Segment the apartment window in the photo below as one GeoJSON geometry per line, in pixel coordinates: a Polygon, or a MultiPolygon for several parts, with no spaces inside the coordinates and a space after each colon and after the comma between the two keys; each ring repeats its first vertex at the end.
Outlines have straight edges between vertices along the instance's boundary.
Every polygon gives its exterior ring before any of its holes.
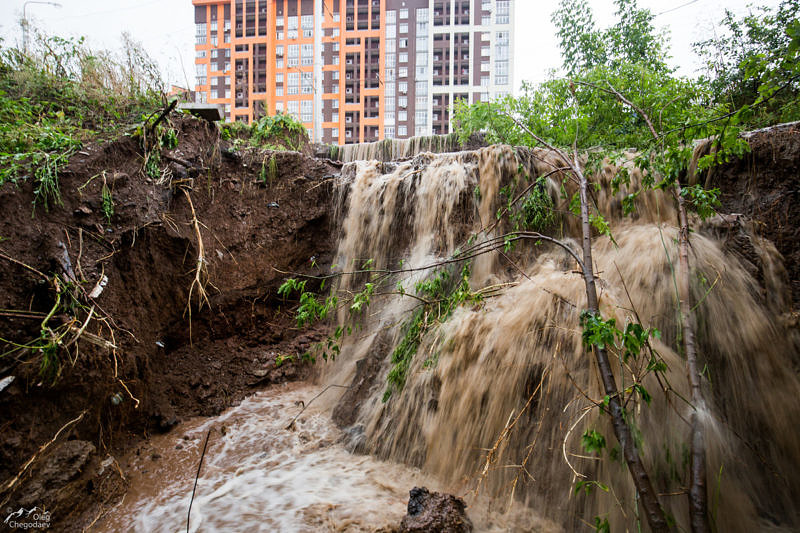
{"type": "Polygon", "coordinates": [[[283,58],[278,57],[277,59],[276,57],[276,68],[278,69],[282,69],[284,66],[284,62],[283,58]]]}
{"type": "Polygon", "coordinates": [[[292,30],[297,30],[298,28],[298,17],[296,16],[289,16],[291,17],[287,17],[287,29],[292,30]]]}
{"type": "Polygon", "coordinates": [[[420,125],[426,125],[427,123],[427,111],[425,110],[419,110],[415,112],[415,124],[419,126],[420,125]]]}
{"type": "Polygon", "coordinates": [[[416,76],[419,78],[428,76],[428,67],[426,66],[417,66],[416,69],[416,76]]]}
{"type": "Polygon", "coordinates": [[[428,54],[427,50],[422,52],[417,52],[416,57],[416,64],[418,65],[422,65],[424,66],[428,64],[428,54]]]}
{"type": "Polygon", "coordinates": [[[333,113],[332,116],[332,122],[339,122],[339,113],[333,113]]]}
{"type": "Polygon", "coordinates": [[[408,76],[408,68],[406,67],[400,67],[398,70],[398,77],[401,78],[407,78],[408,76]]]}
{"type": "Polygon", "coordinates": [[[481,49],[481,55],[484,56],[489,56],[490,54],[490,46],[482,46],[481,49]]]}
{"type": "Polygon", "coordinates": [[[403,23],[399,24],[399,33],[402,34],[407,34],[408,32],[408,24],[406,23],[403,23]]]}
{"type": "Polygon", "coordinates": [[[404,49],[404,48],[408,48],[408,39],[399,39],[399,48],[404,49]]]}
{"type": "Polygon", "coordinates": [[[300,102],[295,100],[296,101],[290,101],[286,104],[288,104],[288,112],[292,115],[299,119],[299,106],[300,102]]]}
{"type": "Polygon", "coordinates": [[[206,85],[206,77],[204,76],[197,76],[196,79],[196,85],[206,85]]]}
{"type": "Polygon", "coordinates": [[[401,52],[399,55],[399,63],[408,63],[408,53],[406,52],[401,52]]]}
{"type": "Polygon", "coordinates": [[[390,138],[394,137],[395,133],[395,129],[394,126],[386,126],[384,129],[384,135],[386,138],[390,138]]]}
{"type": "Polygon", "coordinates": [[[275,76],[275,82],[279,84],[282,84],[284,80],[284,76],[283,73],[276,73],[275,76]]]}
{"type": "Polygon", "coordinates": [[[509,46],[505,44],[498,44],[496,47],[496,53],[495,60],[509,60],[509,46]]]}
{"type": "Polygon", "coordinates": [[[417,96],[416,99],[415,104],[417,108],[426,108],[428,103],[428,99],[427,96],[417,96]]]}
{"type": "Polygon", "coordinates": [[[394,110],[396,109],[395,104],[395,99],[393,98],[386,98],[384,107],[386,112],[392,112],[394,117],[394,110]]]}
{"type": "Polygon", "coordinates": [[[299,64],[299,57],[300,51],[299,53],[300,45],[288,45],[288,52],[287,67],[297,67],[299,64]]]}
{"type": "Polygon", "coordinates": [[[284,110],[284,102],[280,101],[278,103],[277,101],[275,105],[276,109],[276,113],[282,113],[284,110]]]}
{"type": "Polygon", "coordinates": [[[394,124],[395,118],[395,112],[386,110],[384,114],[384,123],[387,124],[394,124]]]}
{"type": "Polygon", "coordinates": [[[490,70],[490,64],[487,62],[482,62],[481,65],[481,71],[484,72],[489,72],[490,70]]]}
{"type": "Polygon", "coordinates": [[[196,58],[204,58],[207,56],[206,51],[207,50],[199,50],[197,51],[196,52],[196,58]]]}
{"type": "Polygon", "coordinates": [[[400,96],[398,99],[398,107],[402,109],[408,107],[407,104],[408,103],[407,96],[400,96]]]}
{"type": "Polygon", "coordinates": [[[399,111],[397,115],[398,117],[398,121],[403,122],[407,122],[407,111],[399,111]]]}
{"type": "Polygon", "coordinates": [[[332,74],[332,79],[334,80],[338,80],[340,79],[340,75],[339,71],[333,71],[332,74]]]}
{"type": "Polygon", "coordinates": [[[418,53],[423,52],[427,53],[428,49],[428,40],[427,35],[421,36],[417,35],[416,42],[416,49],[418,53]]]}
{"type": "Polygon", "coordinates": [[[283,86],[277,86],[275,90],[276,92],[276,96],[282,96],[284,95],[284,91],[283,86]]]}
{"type": "Polygon", "coordinates": [[[333,137],[338,139],[339,135],[339,128],[332,128],[332,135],[333,137]]]}
{"type": "Polygon", "coordinates": [[[392,82],[396,80],[395,72],[395,68],[386,68],[385,71],[384,81],[387,82],[392,82]]]}
{"type": "Polygon", "coordinates": [[[313,36],[313,30],[308,30],[304,29],[303,32],[303,38],[305,39],[312,38],[313,36]]]}
{"type": "Polygon", "coordinates": [[[313,121],[313,100],[304,100],[301,104],[301,122],[305,123],[309,123],[313,121]]]}
{"type": "Polygon", "coordinates": [[[396,55],[393,53],[387,53],[385,56],[385,67],[390,68],[394,68],[396,65],[396,55]]]}
{"type": "Polygon", "coordinates": [[[400,94],[407,94],[408,90],[408,83],[406,82],[399,82],[399,86],[398,89],[400,94]]]}
{"type": "Polygon", "coordinates": [[[482,76],[481,79],[481,87],[488,87],[490,83],[490,77],[488,76],[482,76]]]}
{"type": "Polygon", "coordinates": [[[314,25],[314,16],[312,15],[303,15],[301,18],[301,28],[304,29],[313,29],[314,25]]]}
{"type": "Polygon", "coordinates": [[[287,76],[288,82],[288,95],[295,95],[299,94],[300,77],[300,73],[296,72],[289,72],[287,76]]]}
{"type": "Polygon", "coordinates": [[[283,45],[279,45],[277,46],[276,47],[276,57],[283,57],[284,55],[284,49],[283,45]]]}
{"type": "Polygon", "coordinates": [[[301,64],[304,66],[309,66],[313,65],[313,44],[303,44],[302,46],[301,55],[302,59],[301,64]]]}
{"type": "Polygon", "coordinates": [[[496,24],[508,24],[510,20],[510,0],[498,0],[496,4],[496,24]]]}
{"type": "Polygon", "coordinates": [[[389,39],[394,39],[396,36],[396,26],[394,25],[387,25],[386,28],[386,38],[389,39]]]}
{"type": "Polygon", "coordinates": [[[491,23],[491,16],[487,16],[485,15],[481,17],[481,25],[486,26],[490,25],[491,23]]]}
{"type": "Polygon", "coordinates": [[[205,76],[207,73],[207,65],[204,63],[200,64],[196,64],[196,72],[197,76],[205,76]]]}
{"type": "Polygon", "coordinates": [[[278,41],[284,40],[284,32],[280,30],[276,31],[276,40],[280,40],[278,41]]]}
{"type": "Polygon", "coordinates": [[[395,95],[396,93],[396,86],[393,82],[392,84],[391,81],[394,81],[394,76],[392,76],[393,80],[386,80],[391,82],[386,84],[385,85],[385,93],[386,97],[391,97],[395,95]]]}
{"type": "Polygon", "coordinates": [[[387,25],[390,24],[395,24],[396,22],[397,12],[394,10],[388,10],[390,11],[386,11],[386,21],[387,25]]]}
{"type": "Polygon", "coordinates": [[[509,69],[509,61],[495,61],[495,75],[508,75],[509,69]]]}
{"type": "Polygon", "coordinates": [[[393,40],[386,40],[385,45],[385,49],[386,53],[395,53],[396,51],[396,40],[392,39],[393,40]]]}
{"type": "Polygon", "coordinates": [[[426,8],[419,8],[417,9],[416,10],[416,19],[417,23],[424,22],[428,23],[429,19],[429,10],[426,8]]]}
{"type": "Polygon", "coordinates": [[[407,127],[404,125],[400,125],[402,126],[398,126],[398,136],[403,137],[407,136],[407,127]]]}
{"type": "Polygon", "coordinates": [[[309,72],[302,72],[301,75],[302,94],[309,94],[313,93],[313,73],[309,72]]]}
{"type": "Polygon", "coordinates": [[[399,17],[401,20],[408,19],[408,15],[409,11],[408,9],[400,9],[399,12],[399,17]]]}
{"type": "Polygon", "coordinates": [[[489,93],[487,92],[482,92],[481,95],[481,101],[484,102],[488,102],[489,100],[489,93]]]}
{"type": "Polygon", "coordinates": [[[207,40],[207,27],[206,23],[197,23],[196,26],[196,44],[201,45],[206,44],[207,40]]]}
{"type": "Polygon", "coordinates": [[[427,95],[428,93],[428,82],[429,81],[426,80],[422,81],[417,81],[415,85],[415,90],[417,95],[427,95]]]}

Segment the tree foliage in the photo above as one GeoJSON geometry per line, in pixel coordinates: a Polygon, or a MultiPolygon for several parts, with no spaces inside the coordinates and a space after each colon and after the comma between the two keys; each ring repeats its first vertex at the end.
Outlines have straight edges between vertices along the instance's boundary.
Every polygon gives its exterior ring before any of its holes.
{"type": "Polygon", "coordinates": [[[797,18],[800,5],[796,0],[784,0],[776,7],[760,6],[751,8],[750,13],[740,17],[727,9],[721,23],[721,34],[705,40],[694,43],[694,50],[705,62],[705,71],[703,81],[707,83],[715,100],[736,108],[760,104],[750,118],[752,124],[758,126],[800,119],[800,69],[798,51],[800,47],[800,23],[797,18]]]}

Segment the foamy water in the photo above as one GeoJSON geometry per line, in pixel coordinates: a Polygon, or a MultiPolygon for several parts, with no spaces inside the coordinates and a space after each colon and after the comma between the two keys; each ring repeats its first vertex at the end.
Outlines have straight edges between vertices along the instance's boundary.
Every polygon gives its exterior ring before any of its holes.
{"type": "Polygon", "coordinates": [[[439,488],[417,470],[392,463],[381,462],[368,456],[351,454],[336,442],[341,435],[326,413],[315,411],[314,403],[300,416],[291,430],[285,428],[306,402],[319,392],[319,388],[307,384],[273,388],[255,394],[217,418],[194,420],[180,425],[169,434],[154,437],[138,456],[133,454],[129,460],[131,487],[121,504],[96,526],[95,531],[173,532],[186,530],[187,513],[200,454],[208,429],[212,430],[191,513],[190,531],[372,531],[398,524],[405,512],[409,491],[415,484],[439,488]],[[153,452],[162,457],[153,460],[153,452]]]}

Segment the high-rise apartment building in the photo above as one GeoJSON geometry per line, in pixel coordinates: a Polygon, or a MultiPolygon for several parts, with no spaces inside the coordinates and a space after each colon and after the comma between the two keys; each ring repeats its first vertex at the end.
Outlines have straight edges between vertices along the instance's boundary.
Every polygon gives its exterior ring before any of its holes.
{"type": "Polygon", "coordinates": [[[229,120],[248,122],[280,111],[294,114],[305,124],[314,140],[342,144],[449,132],[452,106],[461,97],[471,103],[510,94],[513,86],[513,0],[194,0],[196,31],[196,94],[201,101],[224,104],[229,120]]]}

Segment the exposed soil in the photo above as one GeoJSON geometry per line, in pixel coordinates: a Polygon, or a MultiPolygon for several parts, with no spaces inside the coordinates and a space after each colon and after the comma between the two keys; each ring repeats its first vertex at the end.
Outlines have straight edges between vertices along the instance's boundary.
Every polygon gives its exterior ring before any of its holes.
{"type": "MultiPolygon", "coordinates": [[[[179,146],[161,156],[166,179],[155,181],[142,173],[143,158],[137,142],[129,137],[86,147],[59,176],[63,206],[31,209],[34,193],[30,180],[0,188],[4,216],[0,221],[0,311],[0,338],[21,344],[38,338],[43,314],[53,308],[56,292],[50,280],[58,273],[64,281],[73,275],[82,289],[73,289],[86,308],[75,314],[83,321],[92,305],[96,309],[77,345],[79,352],[71,362],[61,349],[60,376],[55,383],[40,376],[42,354],[23,349],[0,359],[0,378],[15,377],[0,393],[0,510],[45,506],[52,516],[52,530],[77,530],[95,519],[102,505],[125,493],[125,476],[113,457],[151,433],[167,430],[185,416],[216,414],[260,386],[306,377],[310,367],[292,360],[276,365],[276,358],[297,357],[324,334],[313,329],[299,332],[292,321],[292,302],[277,298],[277,288],[291,272],[321,273],[330,262],[332,246],[329,222],[331,176],[339,171],[337,164],[310,158],[298,152],[232,151],[215,127],[196,119],[175,117],[172,122],[179,135],[179,146]],[[198,299],[198,285],[191,289],[200,252],[191,209],[195,210],[205,254],[207,305],[198,299]],[[5,487],[39,449],[63,428],[57,439],[42,452],[9,493],[5,487]],[[110,224],[104,214],[101,193],[104,180],[113,195],[114,211],[110,224]],[[273,156],[277,162],[277,175],[262,180],[262,167],[273,156]],[[108,280],[102,294],[93,299],[86,297],[104,275],[108,280]],[[9,316],[8,310],[30,312],[30,317],[9,316]],[[98,346],[109,340],[117,349],[98,346]]],[[[65,323],[73,318],[60,311],[49,324],[65,323]]]]}
{"type": "Polygon", "coordinates": [[[773,242],[783,257],[791,288],[791,301],[793,310],[797,312],[800,306],[800,215],[800,124],[796,123],[780,127],[776,127],[754,133],[748,139],[752,150],[741,159],[737,159],[713,171],[705,186],[720,187],[722,206],[720,212],[742,214],[755,222],[757,233],[773,242]]]}

